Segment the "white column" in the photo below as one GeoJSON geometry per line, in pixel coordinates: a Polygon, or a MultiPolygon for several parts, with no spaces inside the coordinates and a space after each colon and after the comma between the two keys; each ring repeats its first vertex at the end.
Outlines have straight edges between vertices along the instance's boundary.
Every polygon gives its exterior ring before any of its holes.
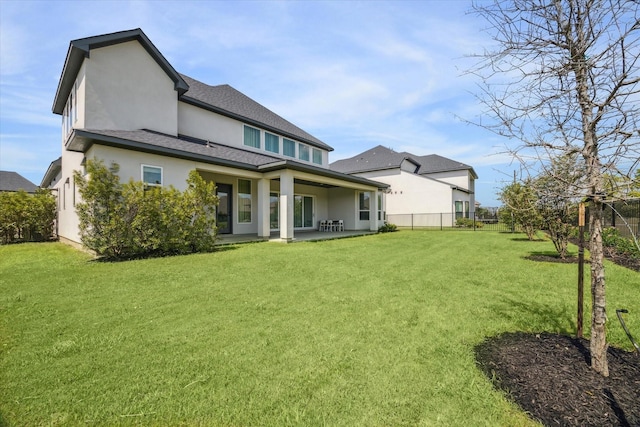
{"type": "Polygon", "coordinates": [[[258,214],[257,212],[258,219],[258,237],[260,237],[268,239],[270,235],[270,180],[262,178],[257,181],[258,214]]]}
{"type": "Polygon", "coordinates": [[[379,226],[378,225],[378,195],[377,191],[371,191],[372,198],[371,196],[370,210],[371,208],[370,215],[370,231],[377,231],[379,226]]]}
{"type": "Polygon", "coordinates": [[[287,169],[280,174],[280,221],[279,225],[280,229],[280,238],[285,241],[291,241],[294,237],[294,178],[292,172],[287,169]]]}

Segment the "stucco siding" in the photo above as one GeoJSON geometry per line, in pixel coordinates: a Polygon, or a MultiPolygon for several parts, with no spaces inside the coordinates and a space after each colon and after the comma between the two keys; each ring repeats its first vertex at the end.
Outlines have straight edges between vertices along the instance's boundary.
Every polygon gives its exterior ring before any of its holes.
{"type": "Polygon", "coordinates": [[[471,190],[471,179],[469,171],[465,170],[459,171],[454,171],[435,173],[431,173],[426,176],[445,182],[449,183],[467,190],[471,190]]]}
{"type": "Polygon", "coordinates": [[[243,123],[225,116],[208,111],[183,102],[178,102],[178,131],[180,134],[187,135],[209,141],[234,146],[243,147],[243,123]]]}
{"type": "Polygon", "coordinates": [[[177,93],[174,89],[174,83],[137,41],[131,41],[110,46],[92,49],[90,57],[85,60],[86,77],[84,99],[85,104],[84,108],[85,114],[84,127],[88,129],[110,129],[127,130],[148,129],[177,136],[178,120],[177,93]]]}

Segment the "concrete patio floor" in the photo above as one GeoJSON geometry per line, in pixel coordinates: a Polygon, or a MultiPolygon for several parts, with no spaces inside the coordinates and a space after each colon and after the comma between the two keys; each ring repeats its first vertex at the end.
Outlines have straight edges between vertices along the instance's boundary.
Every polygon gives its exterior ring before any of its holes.
{"type": "MultiPolygon", "coordinates": [[[[293,243],[305,241],[316,241],[337,239],[376,234],[376,232],[366,230],[329,232],[324,232],[314,230],[310,231],[296,231],[294,234],[294,239],[285,243],[293,243]]],[[[216,245],[222,245],[237,244],[244,243],[261,242],[268,241],[254,234],[245,234],[243,235],[218,235],[216,245]]],[[[283,243],[284,241],[280,239],[280,232],[271,233],[268,242],[278,242],[283,243]]]]}

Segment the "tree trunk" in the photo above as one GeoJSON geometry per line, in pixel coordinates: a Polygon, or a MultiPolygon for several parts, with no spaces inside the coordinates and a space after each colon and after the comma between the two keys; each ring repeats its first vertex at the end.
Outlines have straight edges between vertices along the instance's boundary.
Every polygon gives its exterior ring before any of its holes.
{"type": "Polygon", "coordinates": [[[607,357],[607,348],[605,324],[607,318],[605,309],[606,305],[605,292],[605,277],[603,259],[604,259],[602,239],[602,202],[596,198],[592,204],[590,219],[590,240],[591,262],[591,285],[592,307],[590,348],[591,358],[591,365],[594,370],[606,377],[609,375],[607,357]]]}

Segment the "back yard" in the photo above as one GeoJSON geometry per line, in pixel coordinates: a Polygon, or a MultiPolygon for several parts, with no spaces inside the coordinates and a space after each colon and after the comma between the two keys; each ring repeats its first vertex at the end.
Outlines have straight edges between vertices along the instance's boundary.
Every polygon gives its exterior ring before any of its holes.
{"type": "MultiPolygon", "coordinates": [[[[537,425],[493,386],[475,363],[474,348],[486,338],[512,331],[575,333],[577,265],[529,261],[527,255],[554,250],[551,242],[528,242],[518,235],[483,232],[405,231],[340,240],[291,244],[265,243],[223,247],[216,253],[114,263],[94,262],[89,256],[58,243],[0,246],[0,425],[416,425],[519,426],[537,425]]],[[[615,308],[628,308],[627,325],[637,338],[640,333],[640,274],[607,262],[608,336],[612,344],[631,351],[632,347],[615,316],[615,308]]]]}

